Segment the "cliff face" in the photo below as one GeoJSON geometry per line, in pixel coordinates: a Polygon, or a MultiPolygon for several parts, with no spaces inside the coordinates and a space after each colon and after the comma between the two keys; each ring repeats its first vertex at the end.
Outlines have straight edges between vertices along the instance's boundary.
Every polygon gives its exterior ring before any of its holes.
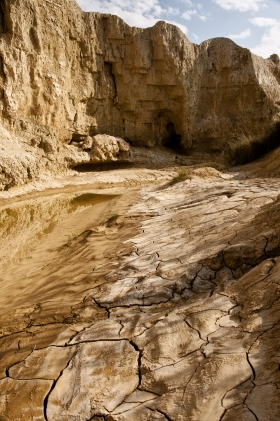
{"type": "MultiPolygon", "coordinates": [[[[267,60],[258,57],[227,39],[220,38],[206,41],[199,46],[191,43],[179,29],[164,22],[158,22],[154,27],[145,29],[131,28],[116,16],[82,12],[74,0],[2,0],[0,11],[0,94],[1,124],[22,147],[22,142],[31,162],[39,151],[40,160],[45,159],[52,170],[57,162],[67,165],[86,161],[85,157],[68,158],[74,148],[60,148],[60,144],[68,144],[72,141],[80,143],[87,137],[102,133],[122,138],[135,145],[155,146],[160,145],[175,146],[180,143],[184,148],[202,151],[227,151],[244,141],[249,142],[262,138],[280,118],[280,66],[277,57],[267,60]],[[65,164],[65,150],[68,157],[65,164]]],[[[35,163],[29,170],[30,175],[37,172],[35,163]]]]}

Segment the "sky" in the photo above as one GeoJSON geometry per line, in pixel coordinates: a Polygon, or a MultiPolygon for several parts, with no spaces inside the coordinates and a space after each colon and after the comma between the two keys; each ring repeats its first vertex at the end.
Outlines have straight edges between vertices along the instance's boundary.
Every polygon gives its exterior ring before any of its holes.
{"type": "Polygon", "coordinates": [[[280,0],[174,0],[76,0],[83,10],[114,14],[119,16],[129,25],[143,28],[153,26],[158,20],[164,20],[177,26],[184,32],[190,41],[198,44],[210,38],[219,37],[225,37],[230,38],[239,45],[247,48],[256,54],[266,58],[275,53],[280,56],[280,0]]]}

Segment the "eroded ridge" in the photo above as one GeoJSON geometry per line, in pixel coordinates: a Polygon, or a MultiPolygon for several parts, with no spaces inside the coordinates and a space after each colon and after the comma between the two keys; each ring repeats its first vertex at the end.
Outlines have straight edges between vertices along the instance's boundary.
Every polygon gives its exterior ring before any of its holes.
{"type": "MultiPolygon", "coordinates": [[[[0,341],[2,356],[0,415],[1,420],[124,421],[160,420],[183,421],[229,421],[239,419],[243,421],[274,421],[280,417],[279,331],[280,207],[278,196],[280,184],[279,180],[234,180],[226,177],[202,179],[195,178],[161,189],[146,188],[137,203],[123,213],[115,223],[102,231],[108,240],[119,237],[123,245],[107,250],[106,261],[90,270],[88,264],[101,237],[100,228],[94,227],[57,255],[55,265],[62,265],[56,281],[70,284],[73,278],[82,284],[87,280],[87,287],[72,296],[73,307],[60,312],[51,305],[51,288],[47,300],[27,309],[21,306],[15,316],[7,307],[1,319],[3,335],[0,341]],[[83,261],[85,265],[77,265],[77,256],[83,261]]],[[[51,264],[43,273],[47,280],[56,274],[51,264]]]]}

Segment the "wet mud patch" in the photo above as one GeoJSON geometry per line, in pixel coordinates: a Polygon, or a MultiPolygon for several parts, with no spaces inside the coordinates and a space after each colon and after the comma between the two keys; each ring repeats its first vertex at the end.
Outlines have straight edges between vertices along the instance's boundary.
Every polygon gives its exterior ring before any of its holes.
{"type": "Polygon", "coordinates": [[[76,196],[72,199],[70,201],[70,205],[74,207],[75,208],[77,208],[81,206],[94,206],[95,204],[110,200],[116,197],[118,197],[118,195],[112,195],[89,193],[83,193],[83,194],[76,196]]]}
{"type": "MultiPolygon", "coordinates": [[[[87,207],[92,207],[100,203],[111,200],[118,195],[98,194],[88,192],[77,195],[73,194],[60,194],[29,200],[0,208],[0,252],[1,256],[0,261],[1,266],[5,265],[12,261],[15,261],[27,255],[43,238],[52,233],[56,226],[61,222],[66,220],[75,213],[80,212],[87,207]]],[[[64,234],[67,235],[72,235],[72,233],[64,234]]]]}

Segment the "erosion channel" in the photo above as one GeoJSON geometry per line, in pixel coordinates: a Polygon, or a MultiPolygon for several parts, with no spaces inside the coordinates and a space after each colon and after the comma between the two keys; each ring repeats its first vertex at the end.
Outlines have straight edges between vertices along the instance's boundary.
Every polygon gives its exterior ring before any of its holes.
{"type": "MultiPolygon", "coordinates": [[[[131,27],[116,15],[83,11],[74,0],[0,0],[0,421],[280,421],[280,411],[280,57],[275,53],[264,59],[226,38],[211,38],[198,44],[192,43],[178,27],[162,20],[147,29],[131,27]]],[[[273,13],[272,18],[256,18],[263,31],[280,27],[273,13]]],[[[106,11],[113,12],[106,2],[99,2],[106,11]]]]}
{"type": "Polygon", "coordinates": [[[157,180],[147,180],[142,187],[129,186],[129,172],[133,178],[139,169],[116,170],[119,178],[124,175],[127,183],[117,187],[112,184],[100,198],[107,199],[112,192],[111,200],[92,205],[96,193],[104,192],[91,186],[69,187],[26,195],[13,200],[2,198],[1,224],[13,238],[1,250],[2,256],[12,257],[1,269],[1,339],[0,420],[45,420],[52,421],[87,420],[125,421],[156,420],[189,421],[277,420],[280,413],[279,339],[280,207],[279,195],[280,179],[255,175],[249,165],[246,169],[220,172],[206,166],[194,167],[185,180],[174,183],[170,181],[176,173],[174,169],[163,171],[157,180]],[[5,227],[4,211],[18,222],[5,227]],[[33,223],[29,229],[31,214],[33,223]]]}

